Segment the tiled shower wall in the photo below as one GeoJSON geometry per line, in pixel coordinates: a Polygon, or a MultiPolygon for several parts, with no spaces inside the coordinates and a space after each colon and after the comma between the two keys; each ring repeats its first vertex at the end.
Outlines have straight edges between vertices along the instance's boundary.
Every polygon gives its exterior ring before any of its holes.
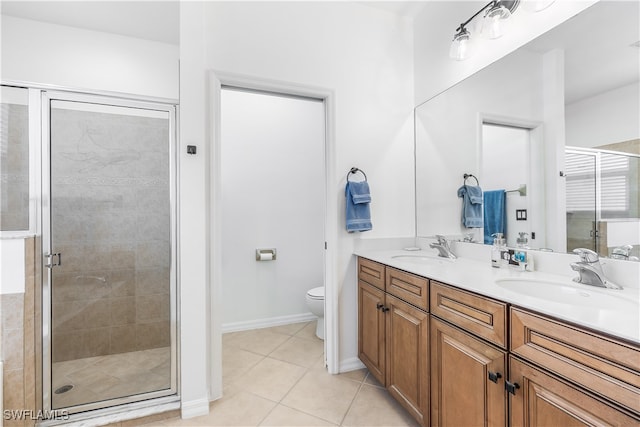
{"type": "Polygon", "coordinates": [[[0,109],[0,231],[29,230],[29,152],[28,129],[28,107],[24,105],[1,103],[0,109]]]}
{"type": "MultiPolygon", "coordinates": [[[[3,411],[19,411],[26,410],[35,413],[36,403],[36,364],[35,351],[36,333],[35,322],[36,316],[35,293],[35,259],[34,238],[27,238],[25,242],[25,293],[4,294],[0,295],[0,339],[2,343],[2,353],[0,357],[4,362],[3,371],[3,411]]],[[[34,426],[34,421],[29,419],[4,419],[4,427],[25,426],[34,426]]]]}
{"type": "Polygon", "coordinates": [[[169,127],[168,120],[106,113],[55,109],[52,113],[52,252],[62,253],[62,265],[53,269],[52,301],[53,305],[53,362],[161,347],[170,346],[170,258],[169,127]]]}

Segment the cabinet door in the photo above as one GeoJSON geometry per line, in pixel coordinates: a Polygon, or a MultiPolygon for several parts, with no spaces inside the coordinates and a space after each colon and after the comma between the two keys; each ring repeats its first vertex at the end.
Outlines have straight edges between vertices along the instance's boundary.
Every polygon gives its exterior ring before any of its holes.
{"type": "Polygon", "coordinates": [[[359,358],[367,367],[372,375],[383,384],[385,383],[385,314],[383,310],[384,299],[385,295],[383,291],[359,279],[358,286],[358,354],[359,358]]]}
{"type": "Polygon", "coordinates": [[[506,352],[480,340],[432,316],[431,323],[431,426],[505,426],[507,422],[507,400],[504,380],[506,373],[506,352]]]}
{"type": "Polygon", "coordinates": [[[606,425],[615,426],[625,426],[638,425],[640,420],[583,391],[536,368],[510,356],[510,381],[519,385],[514,394],[510,395],[511,413],[511,423],[512,427],[523,426],[533,427],[542,426],[602,426],[606,425]]]}
{"type": "Polygon", "coordinates": [[[428,314],[388,294],[386,298],[386,322],[387,370],[386,381],[388,392],[419,422],[423,425],[429,425],[429,365],[428,314]]]}

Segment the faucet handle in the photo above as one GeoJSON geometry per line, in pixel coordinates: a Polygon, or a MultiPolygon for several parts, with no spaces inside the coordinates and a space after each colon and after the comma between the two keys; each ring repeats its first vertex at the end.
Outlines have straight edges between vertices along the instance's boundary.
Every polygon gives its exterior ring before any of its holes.
{"type": "Polygon", "coordinates": [[[443,235],[437,235],[434,237],[436,237],[439,244],[445,244],[447,241],[445,236],[443,235]]]}
{"type": "Polygon", "coordinates": [[[577,248],[573,250],[573,253],[577,254],[583,262],[591,263],[598,262],[599,260],[599,255],[595,252],[589,249],[585,248],[577,248]]]}

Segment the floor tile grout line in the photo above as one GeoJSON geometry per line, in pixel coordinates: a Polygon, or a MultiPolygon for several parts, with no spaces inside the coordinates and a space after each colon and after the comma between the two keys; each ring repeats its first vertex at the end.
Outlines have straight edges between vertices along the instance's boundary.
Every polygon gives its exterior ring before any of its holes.
{"type": "Polygon", "coordinates": [[[364,382],[364,378],[358,388],[348,407],[339,424],[337,425],[342,426],[343,426],[344,422],[350,411],[363,386],[364,382]]]}

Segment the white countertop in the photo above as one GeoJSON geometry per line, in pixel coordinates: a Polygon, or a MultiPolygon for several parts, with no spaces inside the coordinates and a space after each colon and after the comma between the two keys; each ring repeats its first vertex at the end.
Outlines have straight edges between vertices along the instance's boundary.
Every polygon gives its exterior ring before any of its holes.
{"type": "Polygon", "coordinates": [[[541,272],[523,272],[510,268],[492,268],[489,260],[483,262],[466,258],[459,258],[453,261],[443,258],[433,258],[432,253],[423,251],[385,250],[357,250],[355,255],[466,290],[509,303],[630,341],[640,344],[640,294],[637,288],[626,288],[622,290],[613,290],[575,283],[569,277],[541,272]],[[501,279],[538,280],[558,285],[558,294],[555,299],[553,294],[536,292],[532,290],[526,294],[510,289],[507,284],[499,285],[501,279]],[[564,286],[578,289],[579,293],[575,295],[575,304],[572,297],[558,297],[564,286]],[[399,256],[432,257],[424,261],[398,258],[393,258],[399,256]]]}

